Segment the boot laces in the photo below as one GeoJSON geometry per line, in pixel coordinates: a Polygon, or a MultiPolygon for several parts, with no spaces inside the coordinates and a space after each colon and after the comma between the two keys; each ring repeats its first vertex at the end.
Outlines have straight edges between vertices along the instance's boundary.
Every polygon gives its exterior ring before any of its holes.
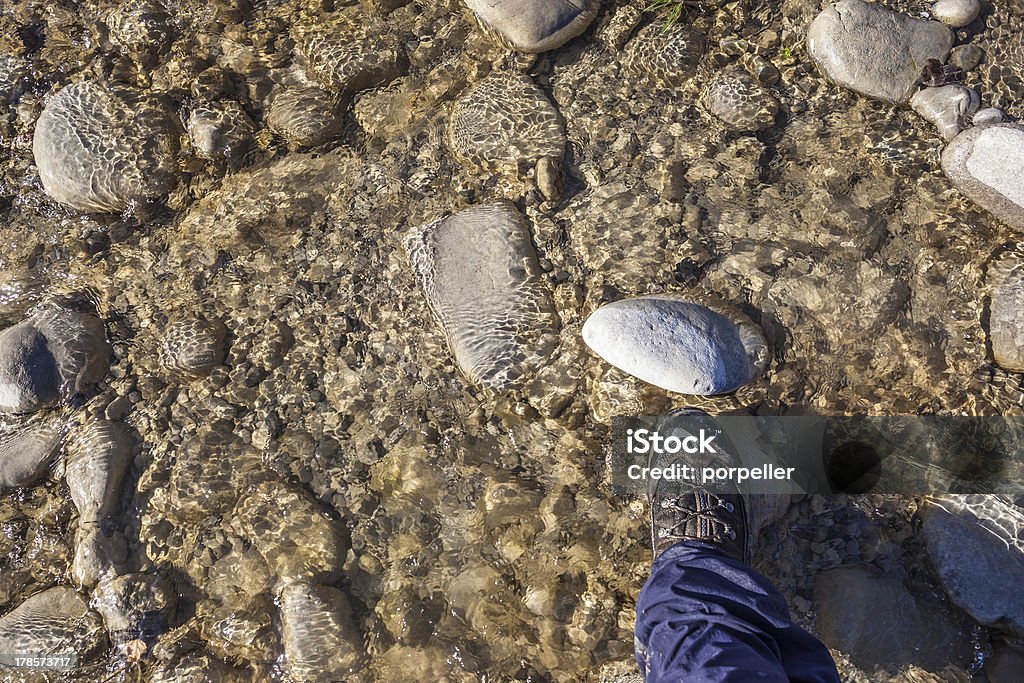
{"type": "Polygon", "coordinates": [[[660,505],[662,509],[671,509],[679,513],[679,519],[670,525],[659,527],[658,534],[660,539],[672,538],[682,540],[688,537],[685,532],[687,525],[694,521],[704,521],[709,522],[709,529],[716,530],[711,537],[715,541],[736,540],[737,534],[733,526],[719,516],[721,509],[728,513],[735,512],[735,506],[730,502],[710,493],[705,493],[711,505],[700,509],[684,504],[682,498],[662,498],[660,505]]]}

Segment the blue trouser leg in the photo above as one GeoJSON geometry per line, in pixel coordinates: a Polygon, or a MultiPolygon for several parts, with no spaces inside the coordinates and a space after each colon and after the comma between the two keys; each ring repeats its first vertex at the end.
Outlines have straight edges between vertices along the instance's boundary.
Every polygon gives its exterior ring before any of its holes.
{"type": "Polygon", "coordinates": [[[730,557],[711,544],[699,541],[684,541],[668,549],[655,561],[651,575],[638,600],[635,639],[637,659],[648,683],[748,683],[760,681],[775,683],[839,683],[838,672],[827,648],[816,638],[792,622],[784,599],[768,579],[743,562],[730,557]]]}

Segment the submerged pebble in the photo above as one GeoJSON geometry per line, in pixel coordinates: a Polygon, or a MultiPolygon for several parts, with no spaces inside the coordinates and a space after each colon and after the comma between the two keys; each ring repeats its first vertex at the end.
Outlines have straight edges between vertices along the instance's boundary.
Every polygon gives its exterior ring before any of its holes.
{"type": "Polygon", "coordinates": [[[413,230],[406,241],[406,246],[432,312],[444,331],[453,354],[461,369],[474,383],[499,391],[518,385],[525,375],[540,368],[554,349],[558,323],[550,293],[541,279],[541,272],[525,219],[510,202],[498,202],[474,207],[413,230]]]}
{"type": "Polygon", "coordinates": [[[661,85],[669,87],[678,87],[690,80],[696,74],[698,65],[706,50],[707,42],[703,35],[679,21],[666,31],[658,22],[653,22],[645,27],[627,44],[623,59],[627,69],[638,75],[646,75],[661,85]]]}
{"type": "Polygon", "coordinates": [[[1012,372],[1024,372],[1024,321],[1019,313],[1024,309],[1024,260],[1018,252],[1006,252],[988,267],[988,282],[991,293],[989,325],[989,337],[995,361],[1001,367],[1012,372]]]}
{"type": "Polygon", "coordinates": [[[259,551],[278,580],[282,582],[302,580],[331,582],[339,578],[349,546],[348,533],[343,523],[328,515],[326,511],[303,490],[264,482],[239,502],[234,514],[239,525],[241,536],[248,539],[259,551]]]}
{"type": "Polygon", "coordinates": [[[527,53],[538,53],[556,49],[585,31],[598,13],[600,3],[596,0],[463,0],[482,28],[492,37],[504,44],[527,53]]]}
{"type": "Polygon", "coordinates": [[[870,97],[894,104],[907,103],[921,78],[922,71],[931,58],[944,63],[953,42],[952,32],[940,23],[919,20],[861,0],[841,0],[824,9],[809,26],[807,37],[808,47],[811,57],[823,74],[838,85],[870,97]]]}
{"type": "Polygon", "coordinates": [[[11,432],[0,436],[0,489],[27,486],[42,477],[54,459],[61,445],[66,431],[62,420],[58,417],[34,421],[18,426],[11,432]]]}
{"type": "Polygon", "coordinates": [[[612,365],[654,385],[673,392],[696,395],[711,395],[729,393],[747,383],[760,372],[765,344],[758,331],[747,325],[742,328],[724,316],[702,305],[660,296],[651,296],[617,301],[603,306],[590,315],[582,329],[583,339],[592,350],[612,365]]]}
{"type": "Polygon", "coordinates": [[[404,74],[407,68],[407,59],[398,36],[383,22],[366,17],[360,12],[345,11],[324,18],[316,24],[300,27],[295,31],[298,50],[306,61],[308,73],[332,94],[346,97],[363,90],[385,84],[404,74]]]}
{"type": "Polygon", "coordinates": [[[716,76],[708,86],[704,94],[704,103],[710,113],[718,118],[733,129],[749,131],[761,130],[774,124],[778,111],[778,103],[770,91],[764,87],[753,77],[744,71],[734,70],[716,76]]]}
{"type": "Polygon", "coordinates": [[[353,621],[347,597],[339,589],[302,582],[292,582],[283,586],[278,593],[282,641],[286,658],[285,669],[294,680],[315,683],[342,680],[358,668],[363,650],[362,637],[353,621]]]}
{"type": "Polygon", "coordinates": [[[973,116],[972,121],[975,126],[981,127],[1004,122],[1006,117],[1002,110],[992,107],[979,109],[973,116]]]}
{"type": "Polygon", "coordinates": [[[200,157],[211,160],[226,159],[238,159],[248,151],[252,144],[255,131],[255,125],[238,102],[226,100],[195,107],[189,116],[186,128],[193,148],[200,157]]]}
{"type": "Polygon", "coordinates": [[[96,524],[119,513],[124,479],[132,454],[132,440],[126,428],[121,424],[104,420],[95,420],[69,440],[66,474],[66,480],[79,515],[79,525],[96,524]]]}
{"type": "Polygon", "coordinates": [[[103,323],[94,316],[78,313],[57,307],[48,307],[33,315],[26,321],[0,332],[0,412],[17,413],[32,412],[60,398],[67,398],[86,391],[103,378],[108,371],[110,348],[106,341],[103,323]]]}
{"type": "Polygon", "coordinates": [[[91,604],[102,617],[108,634],[115,644],[121,644],[133,640],[151,641],[166,629],[175,605],[175,595],[168,581],[156,575],[143,573],[132,573],[106,579],[98,584],[93,592],[91,604]]]}
{"type": "Polygon", "coordinates": [[[942,154],[942,169],[955,187],[970,199],[1002,221],[1015,228],[1024,228],[1024,175],[1020,170],[1024,165],[1024,125],[1004,123],[968,128],[947,145],[942,154]]]}
{"type": "Polygon", "coordinates": [[[223,362],[226,354],[225,347],[226,327],[219,321],[209,321],[199,318],[184,318],[171,323],[166,329],[161,347],[161,361],[163,366],[173,373],[191,377],[200,377],[208,375],[215,367],[223,362]]]}
{"type": "Polygon", "coordinates": [[[172,112],[161,100],[124,86],[103,85],[89,81],[82,81],[63,88],[48,101],[36,124],[33,145],[34,156],[45,192],[59,202],[81,211],[98,212],[120,212],[134,203],[158,197],[168,192],[177,182],[176,161],[181,126],[172,112]]]}
{"type": "Polygon", "coordinates": [[[325,143],[340,133],[342,121],[339,115],[338,99],[331,93],[321,88],[313,86],[291,86],[278,91],[273,97],[266,119],[268,127],[281,136],[291,145],[302,147],[316,146],[325,143]]]}
{"type": "Polygon", "coordinates": [[[921,510],[922,532],[931,561],[952,600],[980,623],[1006,632],[1010,638],[1024,637],[1024,592],[1009,588],[1021,585],[1024,580],[1024,511],[1012,503],[1009,497],[996,495],[945,495],[926,498],[921,510]]]}
{"type": "Polygon", "coordinates": [[[99,650],[103,643],[104,636],[99,616],[89,608],[86,600],[72,588],[65,586],[57,586],[32,595],[14,609],[0,617],[0,651],[6,659],[16,656],[35,657],[45,654],[77,656],[81,665],[91,655],[99,650]]]}
{"type": "Polygon", "coordinates": [[[502,73],[487,78],[470,88],[453,106],[447,129],[447,144],[457,158],[472,166],[486,167],[501,163],[514,164],[519,161],[534,161],[543,157],[562,159],[565,146],[565,132],[557,110],[528,76],[516,73],[502,73]]]}

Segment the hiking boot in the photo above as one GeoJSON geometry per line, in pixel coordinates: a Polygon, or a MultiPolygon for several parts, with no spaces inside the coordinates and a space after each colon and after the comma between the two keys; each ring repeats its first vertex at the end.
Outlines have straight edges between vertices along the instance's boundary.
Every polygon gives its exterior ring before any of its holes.
{"type": "MultiPolygon", "coordinates": [[[[671,546],[683,540],[698,540],[716,544],[732,557],[749,563],[751,551],[748,535],[749,520],[745,498],[734,486],[734,492],[711,493],[697,481],[658,479],[650,478],[648,482],[648,497],[651,507],[651,523],[652,543],[655,559],[671,546]]],[[[698,472],[704,467],[734,467],[741,464],[730,441],[713,418],[701,409],[685,408],[671,411],[659,430],[665,436],[675,436],[681,439],[687,436],[700,436],[693,431],[715,434],[714,446],[716,453],[653,453],[649,462],[649,467],[668,468],[674,464],[696,467],[698,472]],[[669,418],[685,416],[686,421],[669,418]]],[[[716,490],[721,491],[724,484],[717,484],[716,490]]]]}

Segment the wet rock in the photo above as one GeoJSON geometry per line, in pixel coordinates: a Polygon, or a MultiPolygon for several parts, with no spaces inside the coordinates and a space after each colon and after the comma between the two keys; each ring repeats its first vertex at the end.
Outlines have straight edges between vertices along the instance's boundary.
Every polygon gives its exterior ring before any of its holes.
{"type": "Polygon", "coordinates": [[[946,614],[939,605],[917,599],[905,588],[903,579],[895,575],[875,576],[869,569],[858,567],[841,567],[821,574],[815,582],[814,595],[817,609],[816,629],[826,644],[848,656],[855,665],[866,672],[902,669],[911,664],[929,672],[940,673],[969,659],[970,644],[959,623],[946,614]]]}
{"type": "Polygon", "coordinates": [[[66,480],[79,515],[79,525],[95,524],[119,514],[124,478],[132,456],[133,442],[124,425],[104,420],[96,420],[88,425],[70,440],[66,468],[66,480]]]}
{"type": "Polygon", "coordinates": [[[4,54],[0,56],[0,102],[13,102],[27,89],[29,82],[28,78],[30,71],[28,63],[23,59],[14,55],[4,54]]]}
{"type": "Polygon", "coordinates": [[[324,88],[344,99],[357,92],[385,84],[405,74],[407,70],[407,59],[399,37],[383,22],[366,17],[360,12],[348,11],[329,16],[314,25],[298,27],[295,31],[297,48],[306,61],[307,70],[324,88]]]}
{"type": "Polygon", "coordinates": [[[731,128],[744,131],[756,131],[771,126],[775,121],[778,111],[778,103],[772,94],[750,75],[743,71],[734,70],[716,76],[705,92],[703,101],[709,112],[731,128]]]}
{"type": "Polygon", "coordinates": [[[989,324],[989,337],[995,361],[1003,368],[1012,372],[1024,372],[1024,320],[1021,319],[1020,312],[1024,306],[1024,260],[1016,252],[1007,252],[989,266],[988,278],[991,294],[989,324]]]}
{"type": "Polygon", "coordinates": [[[274,626],[274,605],[268,596],[258,596],[250,600],[239,597],[233,598],[230,603],[223,604],[213,601],[203,601],[196,610],[201,626],[201,632],[211,650],[229,659],[238,659],[254,662],[272,662],[279,654],[279,645],[274,626]]]}
{"type": "Polygon", "coordinates": [[[915,93],[910,102],[913,109],[924,118],[935,125],[945,140],[950,141],[965,128],[980,105],[980,97],[974,89],[956,85],[948,85],[940,87],[925,88],[915,93]]]}
{"type": "Polygon", "coordinates": [[[641,30],[626,46],[624,61],[626,68],[636,74],[648,76],[658,84],[669,87],[678,87],[690,80],[696,73],[698,65],[706,50],[707,41],[703,35],[679,22],[666,30],[657,22],[653,22],[641,30]]]}
{"type": "Polygon", "coordinates": [[[536,53],[556,49],[585,31],[599,11],[599,3],[595,0],[463,0],[485,32],[500,42],[523,52],[536,53]]]}
{"type": "Polygon", "coordinates": [[[517,73],[501,73],[489,77],[470,88],[453,106],[447,127],[447,143],[453,154],[461,161],[472,166],[487,168],[502,164],[514,165],[520,161],[534,161],[544,157],[563,158],[566,136],[558,111],[528,76],[517,73]]]}
{"type": "Polygon", "coordinates": [[[91,604],[102,617],[109,636],[116,645],[138,639],[151,644],[157,636],[166,630],[175,605],[175,594],[166,580],[156,575],[141,573],[133,573],[114,577],[101,581],[93,592],[91,604]]]}
{"type": "Polygon", "coordinates": [[[321,145],[341,133],[342,122],[339,112],[339,104],[337,98],[326,90],[316,87],[293,86],[282,89],[273,97],[266,119],[268,127],[281,136],[291,145],[298,147],[307,147],[321,145]]]}
{"type": "Polygon", "coordinates": [[[62,421],[58,418],[49,418],[20,425],[11,432],[0,436],[0,490],[5,488],[27,486],[43,476],[59,450],[66,430],[62,421]]]}
{"type": "Polygon", "coordinates": [[[982,127],[968,128],[947,145],[942,155],[942,168],[954,186],[970,199],[1002,221],[1015,228],[1024,228],[1024,175],[1021,171],[1024,166],[1024,126],[1017,124],[995,124],[982,127]]]}
{"type": "Polygon", "coordinates": [[[984,57],[984,52],[979,46],[972,44],[956,46],[951,50],[949,58],[949,64],[964,71],[970,71],[977,67],[984,57]]]}
{"type": "Polygon", "coordinates": [[[172,253],[182,260],[196,258],[211,264],[219,251],[252,250],[258,247],[285,249],[294,248],[315,215],[325,209],[330,195],[352,190],[353,179],[366,178],[364,163],[348,150],[341,149],[325,154],[290,154],[270,163],[228,175],[218,190],[211,192],[193,206],[182,220],[179,234],[172,247],[172,253]]]}
{"type": "Polygon", "coordinates": [[[823,74],[837,84],[867,96],[895,104],[908,102],[921,77],[922,70],[931,58],[943,63],[952,45],[953,36],[950,30],[938,22],[922,21],[861,0],[840,0],[820,13],[811,24],[807,38],[810,55],[823,74]]]}
{"type": "Polygon", "coordinates": [[[979,109],[972,117],[972,121],[975,126],[981,127],[1004,122],[1006,117],[1002,110],[992,107],[979,109]]]}
{"type": "Polygon", "coordinates": [[[255,130],[255,125],[238,102],[226,100],[194,107],[190,115],[186,127],[193,148],[198,156],[208,160],[237,159],[244,155],[251,147],[255,130]]]}
{"type": "Polygon", "coordinates": [[[759,360],[764,353],[765,344],[759,332],[750,324],[739,326],[724,316],[702,305],[666,297],[651,296],[617,301],[603,306],[590,315],[583,327],[583,337],[588,346],[610,364],[651,384],[673,392],[698,395],[713,395],[731,392],[753,379],[760,371],[759,360]]]}
{"type": "Polygon", "coordinates": [[[176,183],[177,156],[180,127],[172,111],[162,101],[130,88],[83,81],[65,87],[48,101],[36,124],[33,145],[33,153],[44,189],[56,201],[82,211],[99,212],[120,212],[135,203],[158,197],[168,192],[176,183]]]}
{"type": "Polygon", "coordinates": [[[339,578],[349,546],[348,531],[341,522],[328,515],[317,502],[301,489],[284,488],[277,484],[263,483],[239,502],[235,512],[241,535],[249,540],[259,551],[274,574],[283,582],[302,580],[331,582],[339,578]]]}
{"type": "Polygon", "coordinates": [[[60,586],[45,590],[28,598],[17,607],[0,618],[0,650],[6,658],[13,656],[38,656],[42,653],[58,655],[63,654],[77,655],[81,664],[102,646],[104,638],[99,616],[90,610],[85,599],[70,587],[60,586]]]}
{"type": "Polygon", "coordinates": [[[105,375],[109,366],[110,349],[106,341],[103,323],[93,316],[77,313],[56,307],[49,307],[35,314],[24,322],[0,332],[0,412],[17,413],[32,412],[60,398],[68,398],[89,389],[105,375]]]}
{"type": "Polygon", "coordinates": [[[564,168],[560,158],[545,156],[537,160],[534,171],[536,186],[546,200],[550,202],[557,202],[563,196],[565,189],[564,168]]]}
{"type": "Polygon", "coordinates": [[[931,12],[934,18],[951,27],[958,28],[969,24],[980,14],[981,5],[979,0],[939,0],[932,5],[931,12]]]}
{"type": "Polygon", "coordinates": [[[362,653],[362,637],[353,621],[347,598],[340,590],[327,586],[319,586],[302,582],[294,582],[284,586],[278,593],[282,637],[286,660],[285,669],[294,680],[317,683],[341,680],[358,668],[362,653]]]}
{"type": "Polygon", "coordinates": [[[207,376],[214,368],[223,362],[226,354],[225,347],[226,327],[219,321],[209,321],[198,318],[186,318],[171,323],[166,330],[161,348],[161,361],[164,367],[173,373],[193,377],[207,376]]]}
{"type": "Polygon", "coordinates": [[[125,2],[116,10],[107,16],[106,22],[112,42],[130,54],[156,54],[164,52],[170,45],[174,37],[171,18],[167,8],[161,0],[130,0],[125,2]]]}
{"type": "Polygon", "coordinates": [[[119,531],[102,529],[97,524],[87,524],[78,526],[74,539],[74,554],[72,562],[72,576],[79,587],[91,587],[103,580],[117,575],[123,571],[127,553],[126,541],[119,531]]]}
{"type": "Polygon", "coordinates": [[[1006,587],[1020,586],[1024,580],[1024,510],[1014,505],[1008,496],[994,495],[946,495],[927,498],[921,508],[922,532],[931,561],[952,600],[980,623],[1005,632],[1012,638],[1024,637],[1024,593],[1006,587]]]}
{"type": "Polygon", "coordinates": [[[406,247],[431,309],[444,332],[454,356],[463,372],[476,384],[499,391],[518,385],[524,376],[539,369],[555,348],[558,323],[550,293],[544,284],[526,220],[510,202],[500,202],[473,207],[435,222],[414,229],[406,240],[406,247]]]}

